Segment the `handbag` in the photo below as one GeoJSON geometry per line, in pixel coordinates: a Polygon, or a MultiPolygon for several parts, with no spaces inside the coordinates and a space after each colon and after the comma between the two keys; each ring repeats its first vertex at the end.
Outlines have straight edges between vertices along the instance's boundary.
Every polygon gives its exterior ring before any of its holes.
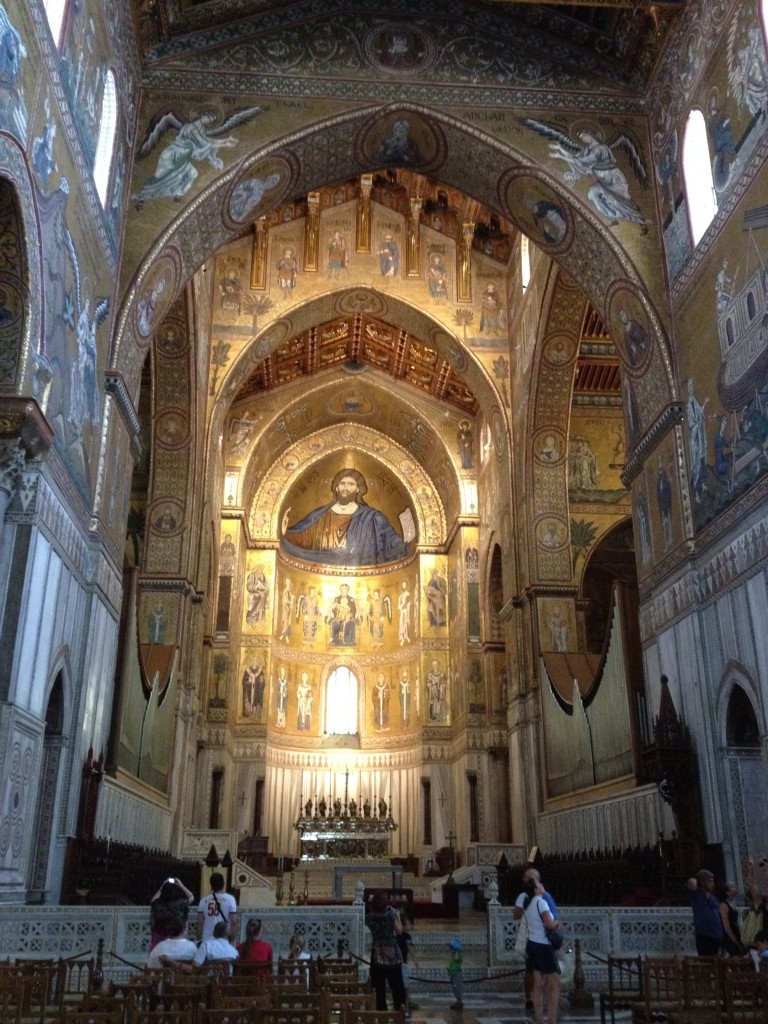
{"type": "MultiPolygon", "coordinates": [[[[557,925],[554,929],[545,929],[547,939],[553,951],[560,950],[564,943],[565,937],[563,929],[561,925],[557,925]]],[[[543,917],[537,904],[537,906],[543,924],[543,917]]]]}
{"type": "Polygon", "coordinates": [[[401,950],[395,939],[387,939],[385,940],[376,940],[373,944],[371,958],[371,963],[381,967],[388,968],[396,967],[402,964],[403,960],[401,950]]]}

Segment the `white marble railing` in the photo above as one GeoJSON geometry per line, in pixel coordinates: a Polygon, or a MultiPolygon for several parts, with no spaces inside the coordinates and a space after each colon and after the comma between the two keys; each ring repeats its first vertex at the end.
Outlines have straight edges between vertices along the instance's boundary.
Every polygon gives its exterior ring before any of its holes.
{"type": "MultiPolygon", "coordinates": [[[[149,915],[147,907],[17,907],[0,907],[0,960],[20,957],[37,958],[69,957],[96,951],[99,939],[103,939],[105,952],[104,968],[107,976],[126,968],[112,953],[136,966],[143,964],[148,951],[149,915]]],[[[580,939],[587,976],[602,973],[601,961],[609,952],[618,955],[687,955],[695,952],[690,909],[678,907],[650,908],[595,908],[561,907],[568,940],[580,939]]],[[[241,912],[239,928],[242,936],[249,917],[261,917],[264,933],[276,951],[287,950],[291,936],[297,926],[303,932],[308,950],[315,956],[336,956],[340,940],[355,955],[365,959],[369,936],[364,924],[364,909],[359,906],[310,906],[246,908],[241,912]]],[[[487,968],[500,971],[520,965],[520,956],[513,951],[518,928],[510,907],[489,907],[487,922],[487,968]]],[[[456,934],[456,922],[446,922],[446,930],[456,934]]]]}
{"type": "MultiPolygon", "coordinates": [[[[560,909],[568,940],[579,939],[587,968],[590,954],[603,959],[609,953],[616,955],[692,955],[695,951],[691,911],[684,907],[665,907],[653,908],[621,907],[589,908],[561,906],[560,909]]],[[[516,956],[514,949],[518,926],[509,907],[490,907],[488,916],[489,950],[489,963],[497,966],[514,963],[516,956]]]]}

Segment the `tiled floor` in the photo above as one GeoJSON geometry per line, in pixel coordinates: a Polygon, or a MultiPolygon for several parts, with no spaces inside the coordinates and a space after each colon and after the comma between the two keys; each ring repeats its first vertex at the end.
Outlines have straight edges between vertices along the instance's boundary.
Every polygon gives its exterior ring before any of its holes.
{"type": "MultiPolygon", "coordinates": [[[[465,988],[464,1007],[462,1011],[450,1010],[453,994],[418,994],[418,1009],[412,1011],[411,1024],[523,1024],[534,1019],[532,1013],[526,1011],[522,993],[503,992],[496,996],[486,992],[475,994],[465,988]]],[[[592,1024],[599,1021],[599,1006],[596,998],[593,1009],[574,1009],[569,1004],[567,995],[564,990],[560,1002],[559,1024],[592,1024]]],[[[616,1012],[617,1024],[628,1024],[629,1013],[616,1012]]]]}

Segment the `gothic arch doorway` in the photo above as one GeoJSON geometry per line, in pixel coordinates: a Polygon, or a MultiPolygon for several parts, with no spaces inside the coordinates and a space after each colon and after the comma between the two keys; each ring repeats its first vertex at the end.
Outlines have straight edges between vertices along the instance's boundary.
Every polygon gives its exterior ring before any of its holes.
{"type": "Polygon", "coordinates": [[[57,862],[55,845],[56,811],[63,749],[65,745],[64,724],[64,688],[63,669],[56,675],[49,697],[46,713],[39,795],[33,830],[35,845],[27,902],[36,903],[56,902],[58,898],[57,862]]]}

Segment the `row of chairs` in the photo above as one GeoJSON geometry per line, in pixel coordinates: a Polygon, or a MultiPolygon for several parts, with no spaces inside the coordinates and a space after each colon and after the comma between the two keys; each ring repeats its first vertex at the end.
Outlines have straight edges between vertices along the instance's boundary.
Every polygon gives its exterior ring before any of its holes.
{"type": "Polygon", "coordinates": [[[728,958],[716,957],[609,957],[608,961],[608,986],[599,995],[601,1024],[615,1024],[617,1010],[630,1010],[632,1024],[656,1024],[667,1021],[671,1024],[768,1024],[768,970],[757,972],[751,957],[728,958]]]}
{"type": "MultiPolygon", "coordinates": [[[[73,1024],[308,1024],[312,1019],[304,1011],[288,1010],[266,1010],[251,1006],[210,1009],[201,1004],[191,1007],[169,1009],[141,1010],[130,1001],[124,1006],[116,1004],[107,1009],[81,1009],[65,1018],[73,1024]]],[[[355,1016],[346,1015],[341,1020],[341,1024],[406,1024],[404,1011],[372,1011],[359,1011],[355,1016]]]]}
{"type": "Polygon", "coordinates": [[[105,1024],[113,1020],[125,1024],[173,1024],[177,1019],[204,1024],[223,1024],[228,1011],[230,1024],[242,1019],[242,1024],[367,1024],[405,1024],[404,1012],[382,1015],[373,1010],[373,995],[368,982],[359,980],[355,962],[279,960],[274,974],[265,974],[263,966],[228,961],[211,963],[192,973],[168,971],[144,971],[121,983],[111,983],[105,992],[93,983],[93,972],[79,971],[79,986],[71,982],[66,991],[63,982],[66,961],[36,961],[25,964],[0,964],[0,1024],[57,1024],[71,1021],[75,1024],[105,1024]]]}

